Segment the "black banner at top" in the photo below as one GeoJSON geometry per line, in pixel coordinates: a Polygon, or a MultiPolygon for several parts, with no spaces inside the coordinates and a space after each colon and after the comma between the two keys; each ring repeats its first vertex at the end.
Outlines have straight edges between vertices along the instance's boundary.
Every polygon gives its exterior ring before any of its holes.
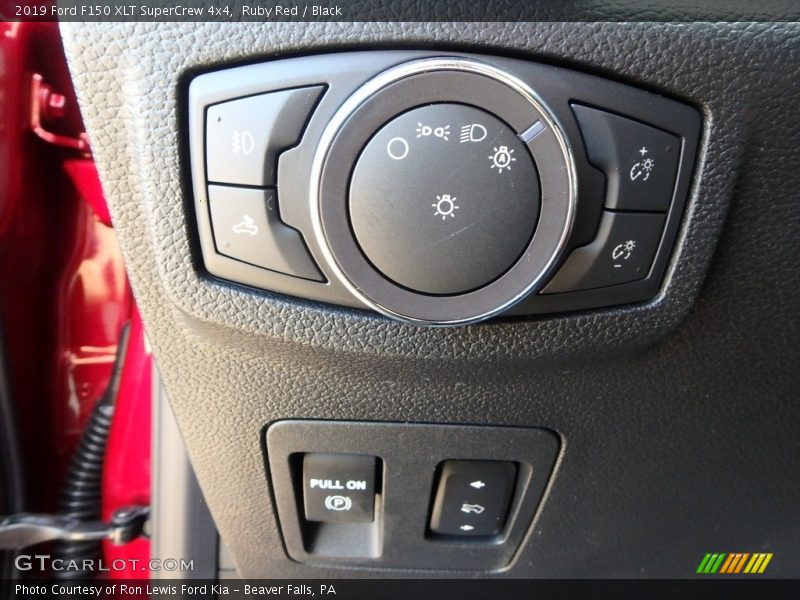
{"type": "Polygon", "coordinates": [[[794,0],[628,0],[490,0],[181,0],[3,0],[0,4],[0,17],[12,21],[126,22],[394,22],[402,21],[461,22],[582,21],[590,22],[647,21],[651,22],[744,21],[788,22],[800,20],[800,2],[794,0]]]}

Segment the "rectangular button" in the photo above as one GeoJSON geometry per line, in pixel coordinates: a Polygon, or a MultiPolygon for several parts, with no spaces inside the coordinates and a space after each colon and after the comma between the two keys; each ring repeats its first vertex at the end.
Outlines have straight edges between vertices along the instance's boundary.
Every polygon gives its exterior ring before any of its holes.
{"type": "Polygon", "coordinates": [[[265,190],[212,185],[208,189],[211,219],[217,253],[251,264],[277,272],[315,281],[324,280],[308,251],[298,231],[283,224],[278,217],[276,191],[269,188],[265,190]]]}
{"type": "Polygon", "coordinates": [[[212,182],[256,186],[271,186],[276,184],[277,157],[280,152],[298,143],[312,108],[323,90],[322,85],[274,92],[229,101],[211,106],[207,110],[206,132],[207,179],[212,182]]]}
{"type": "Polygon", "coordinates": [[[589,160],[594,165],[604,170],[608,179],[606,207],[618,210],[667,211],[671,203],[681,148],[680,138],[650,126],[600,110],[573,104],[573,110],[581,128],[589,160]]]}
{"type": "Polygon", "coordinates": [[[305,454],[303,461],[303,489],[305,516],[308,521],[335,522],[372,522],[374,517],[374,506],[376,467],[376,458],[371,456],[336,454],[314,454],[305,454]]]}
{"type": "Polygon", "coordinates": [[[591,244],[575,249],[556,275],[541,293],[548,294],[599,288],[637,281],[648,276],[662,236],[665,219],[664,214],[652,213],[619,213],[604,211],[596,239],[591,244]]]}
{"type": "Polygon", "coordinates": [[[448,460],[442,464],[430,522],[430,531],[440,534],[464,536],[489,536],[498,534],[505,524],[516,480],[517,466],[512,462],[465,460],[448,460]]]}

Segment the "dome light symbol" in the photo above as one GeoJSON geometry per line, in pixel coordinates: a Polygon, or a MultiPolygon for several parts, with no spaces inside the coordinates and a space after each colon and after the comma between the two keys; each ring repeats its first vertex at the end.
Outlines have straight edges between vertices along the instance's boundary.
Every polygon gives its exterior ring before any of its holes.
{"type": "MultiPolygon", "coordinates": [[[[631,181],[641,180],[643,182],[648,180],[655,166],[655,160],[649,157],[647,158],[637,160],[632,166],[629,173],[629,177],[631,181]]],[[[647,152],[646,148],[643,148],[638,152],[643,155],[647,152]]]]}
{"type": "MultiPolygon", "coordinates": [[[[629,240],[619,244],[612,249],[612,259],[615,261],[627,261],[633,253],[637,245],[636,240],[629,240]]],[[[614,268],[621,268],[621,264],[614,264],[614,268]]]]}
{"type": "Polygon", "coordinates": [[[493,154],[487,157],[493,162],[491,168],[497,168],[498,173],[502,173],[504,169],[510,170],[512,162],[516,161],[516,158],[511,156],[515,151],[514,149],[509,150],[508,146],[502,145],[499,147],[493,147],[493,154]]]}
{"type": "Polygon", "coordinates": [[[455,204],[456,197],[452,197],[448,194],[444,194],[440,196],[436,195],[437,202],[430,205],[435,208],[434,216],[441,216],[444,221],[448,216],[454,218],[454,214],[455,210],[459,209],[459,206],[455,204]]]}

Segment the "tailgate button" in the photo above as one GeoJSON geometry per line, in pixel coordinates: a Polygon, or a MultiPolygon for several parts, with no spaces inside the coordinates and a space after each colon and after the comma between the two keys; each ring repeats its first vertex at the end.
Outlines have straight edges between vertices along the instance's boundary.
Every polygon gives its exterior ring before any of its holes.
{"type": "Polygon", "coordinates": [[[299,232],[283,224],[278,217],[276,191],[211,185],[208,189],[212,225],[215,243],[218,253],[250,264],[284,274],[315,281],[324,281],[299,232]]]}
{"type": "Polygon", "coordinates": [[[514,462],[473,460],[448,460],[442,464],[430,521],[430,529],[434,534],[473,537],[484,537],[496,535],[502,530],[509,510],[516,479],[517,467],[514,462]]]}

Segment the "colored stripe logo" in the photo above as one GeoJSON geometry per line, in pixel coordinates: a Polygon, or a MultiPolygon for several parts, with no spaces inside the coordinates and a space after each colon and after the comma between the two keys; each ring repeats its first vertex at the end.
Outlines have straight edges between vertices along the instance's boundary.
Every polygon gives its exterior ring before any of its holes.
{"type": "Polygon", "coordinates": [[[763,574],[767,566],[773,557],[773,553],[706,553],[695,573],[702,574],[763,574]]]}

